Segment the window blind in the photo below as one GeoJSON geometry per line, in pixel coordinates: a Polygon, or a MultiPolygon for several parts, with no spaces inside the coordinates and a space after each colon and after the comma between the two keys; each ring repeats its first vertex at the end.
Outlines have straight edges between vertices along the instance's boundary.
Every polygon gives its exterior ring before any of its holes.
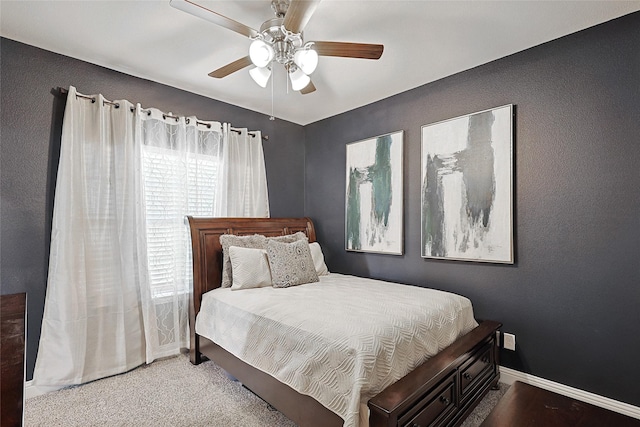
{"type": "Polygon", "coordinates": [[[145,146],[142,153],[143,167],[143,180],[145,200],[149,273],[152,297],[157,298],[172,294],[177,290],[176,285],[183,281],[178,277],[191,277],[190,252],[190,243],[188,230],[184,222],[184,215],[212,215],[218,176],[219,160],[217,156],[205,154],[179,152],[174,150],[149,146],[145,146]],[[175,245],[182,246],[183,250],[179,251],[175,250],[175,245]]]}

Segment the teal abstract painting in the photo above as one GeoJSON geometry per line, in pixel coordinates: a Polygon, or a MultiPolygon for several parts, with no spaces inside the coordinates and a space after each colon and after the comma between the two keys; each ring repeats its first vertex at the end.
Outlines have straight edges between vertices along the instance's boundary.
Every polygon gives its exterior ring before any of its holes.
{"type": "Polygon", "coordinates": [[[513,117],[513,104],[427,125],[422,127],[421,168],[422,175],[421,218],[421,257],[457,260],[502,263],[513,263],[513,117]]]}
{"type": "Polygon", "coordinates": [[[403,130],[348,144],[346,148],[346,251],[372,252],[402,255],[403,248],[403,130]]]}

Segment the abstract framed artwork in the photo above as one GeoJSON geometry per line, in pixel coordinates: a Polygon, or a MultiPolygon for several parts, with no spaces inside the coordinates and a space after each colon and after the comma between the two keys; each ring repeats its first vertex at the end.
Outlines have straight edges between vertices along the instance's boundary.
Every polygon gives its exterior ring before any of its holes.
{"type": "Polygon", "coordinates": [[[368,139],[347,144],[346,149],[346,194],[345,247],[346,251],[370,252],[399,255],[403,255],[403,147],[404,131],[398,131],[368,139]]]}
{"type": "Polygon", "coordinates": [[[445,259],[514,264],[513,247],[513,104],[423,126],[421,134],[421,255],[425,258],[445,259]]]}

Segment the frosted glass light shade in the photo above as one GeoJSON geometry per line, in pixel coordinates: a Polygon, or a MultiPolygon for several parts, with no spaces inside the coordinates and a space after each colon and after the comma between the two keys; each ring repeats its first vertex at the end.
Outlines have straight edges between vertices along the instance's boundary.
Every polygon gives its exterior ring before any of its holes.
{"type": "Polygon", "coordinates": [[[259,68],[261,67],[255,67],[257,68],[250,69],[249,72],[250,75],[257,84],[264,88],[266,86],[271,75],[271,70],[267,67],[259,68]]]}
{"type": "Polygon", "coordinates": [[[253,64],[259,67],[264,67],[268,65],[272,60],[274,56],[273,48],[262,40],[258,39],[253,41],[250,46],[249,53],[250,58],[253,64]]]}
{"type": "Polygon", "coordinates": [[[291,81],[292,87],[293,90],[298,91],[304,89],[308,85],[310,81],[310,77],[304,73],[301,69],[297,68],[295,71],[289,73],[289,77],[291,81]]]}
{"type": "Polygon", "coordinates": [[[295,52],[294,57],[294,62],[304,73],[308,75],[314,72],[318,64],[318,55],[316,51],[312,49],[300,49],[295,52]]]}

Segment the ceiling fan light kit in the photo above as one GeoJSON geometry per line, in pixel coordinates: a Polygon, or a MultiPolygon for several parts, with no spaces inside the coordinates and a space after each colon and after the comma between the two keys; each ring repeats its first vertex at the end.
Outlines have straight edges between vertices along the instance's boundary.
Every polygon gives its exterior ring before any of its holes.
{"type": "Polygon", "coordinates": [[[256,67],[249,70],[249,73],[253,80],[260,86],[264,88],[266,87],[268,82],[271,75],[271,69],[267,67],[256,67]]]}
{"type": "Polygon", "coordinates": [[[273,59],[275,54],[273,48],[262,40],[258,39],[252,42],[249,49],[249,55],[253,64],[257,67],[266,67],[273,59]]]}
{"type": "Polygon", "coordinates": [[[311,81],[310,77],[306,74],[299,68],[295,66],[290,66],[289,71],[289,76],[291,83],[291,88],[295,91],[299,91],[306,87],[311,81]]]}
{"type": "Polygon", "coordinates": [[[170,5],[178,9],[241,34],[252,40],[248,55],[209,73],[211,77],[222,78],[252,64],[257,67],[249,70],[250,77],[261,87],[266,87],[272,72],[272,64],[276,62],[283,65],[289,76],[292,89],[303,94],[311,93],[316,90],[309,76],[316,70],[319,56],[327,56],[370,59],[379,59],[383,51],[383,45],[376,44],[316,41],[304,43],[302,32],[321,0],[271,0],[271,6],[277,18],[266,20],[258,31],[206,8],[191,0],[170,0],[170,5]]]}
{"type": "Polygon", "coordinates": [[[310,46],[302,49],[298,49],[295,53],[293,58],[294,62],[297,66],[303,72],[308,75],[312,74],[315,70],[318,64],[318,55],[316,51],[310,46]]]}

